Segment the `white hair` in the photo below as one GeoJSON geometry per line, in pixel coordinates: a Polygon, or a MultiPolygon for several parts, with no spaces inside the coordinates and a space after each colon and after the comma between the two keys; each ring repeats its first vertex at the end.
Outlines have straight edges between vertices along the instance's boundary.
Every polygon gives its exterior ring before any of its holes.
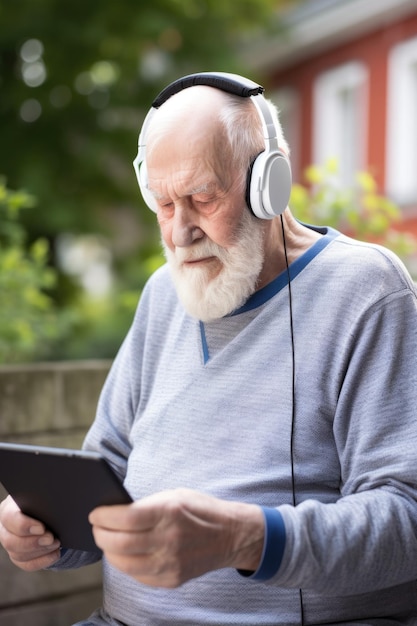
{"type": "MultiPolygon", "coordinates": [[[[265,149],[265,142],[261,120],[258,111],[251,98],[243,98],[235,95],[227,94],[224,107],[219,111],[219,119],[226,133],[235,165],[238,171],[242,171],[242,176],[246,176],[249,167],[258,154],[265,149]]],[[[266,100],[276,127],[279,147],[289,156],[289,147],[284,135],[277,108],[272,101],[266,100]]]]}
{"type": "MultiPolygon", "coordinates": [[[[249,168],[256,156],[265,149],[265,142],[262,124],[257,108],[250,97],[243,97],[223,92],[224,99],[218,111],[218,120],[225,133],[225,137],[228,142],[228,156],[223,152],[223,158],[232,160],[231,164],[234,170],[240,172],[243,180],[246,176],[249,168]]],[[[182,107],[182,101],[173,108],[169,109],[170,113],[161,117],[157,115],[150,122],[146,134],[152,128],[152,146],[147,147],[147,156],[149,156],[151,148],[172,129],[175,116],[182,107]]],[[[277,131],[278,145],[289,156],[289,147],[284,135],[277,108],[272,101],[265,99],[271,113],[277,131]]],[[[147,135],[144,142],[147,143],[147,135]]]]}

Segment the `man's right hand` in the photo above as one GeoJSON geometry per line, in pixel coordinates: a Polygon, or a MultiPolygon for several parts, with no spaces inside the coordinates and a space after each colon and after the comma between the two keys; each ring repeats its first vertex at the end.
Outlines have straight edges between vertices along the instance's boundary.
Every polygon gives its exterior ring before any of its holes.
{"type": "Polygon", "coordinates": [[[47,568],[60,558],[60,543],[45,527],[42,523],[23,514],[12,498],[9,496],[0,503],[0,542],[14,564],[23,570],[29,572],[47,568]]]}

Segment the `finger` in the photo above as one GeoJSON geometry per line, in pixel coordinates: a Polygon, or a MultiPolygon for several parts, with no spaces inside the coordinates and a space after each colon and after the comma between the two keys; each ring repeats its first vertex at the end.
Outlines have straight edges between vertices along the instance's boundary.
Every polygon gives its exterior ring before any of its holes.
{"type": "Polygon", "coordinates": [[[23,514],[13,499],[9,495],[0,505],[0,524],[9,532],[18,536],[39,535],[43,535],[46,530],[44,524],[37,520],[23,514]]]}
{"type": "Polygon", "coordinates": [[[127,505],[119,505],[100,507],[93,510],[89,516],[89,520],[92,525],[110,530],[114,530],[130,532],[139,532],[149,530],[155,526],[160,515],[155,513],[150,504],[147,503],[147,499],[127,505]]]}
{"type": "Polygon", "coordinates": [[[53,534],[49,532],[46,532],[41,535],[32,535],[22,536],[16,535],[10,532],[0,523],[0,542],[9,554],[20,555],[22,560],[30,560],[33,556],[38,556],[55,550],[59,547],[60,542],[54,538],[53,534]]]}
{"type": "Polygon", "coordinates": [[[48,546],[36,546],[28,548],[19,549],[19,547],[16,549],[12,549],[9,551],[9,555],[12,560],[21,563],[27,562],[41,558],[46,557],[58,551],[59,551],[60,545],[59,541],[54,540],[54,542],[48,546]]]}
{"type": "Polygon", "coordinates": [[[37,555],[32,554],[30,559],[23,560],[21,554],[9,554],[9,558],[16,566],[25,571],[31,572],[44,569],[52,565],[59,560],[60,556],[60,551],[59,547],[47,553],[43,552],[41,554],[37,555]]]}
{"type": "Polygon", "coordinates": [[[98,547],[106,553],[110,553],[124,555],[143,555],[152,553],[154,549],[152,542],[152,531],[138,531],[134,530],[130,531],[115,529],[104,528],[99,526],[93,526],[93,532],[95,541],[98,547]]]}
{"type": "Polygon", "coordinates": [[[180,490],[176,491],[169,490],[153,494],[131,504],[100,507],[93,510],[90,514],[89,519],[91,524],[111,529],[115,529],[130,531],[146,531],[154,528],[163,521],[176,515],[182,508],[181,498],[177,495],[182,493],[180,490]]]}
{"type": "Polygon", "coordinates": [[[0,541],[4,547],[13,563],[25,571],[33,571],[51,566],[60,556],[60,543],[53,537],[51,533],[46,533],[40,536],[35,536],[19,537],[9,532],[0,524],[0,541]]]}

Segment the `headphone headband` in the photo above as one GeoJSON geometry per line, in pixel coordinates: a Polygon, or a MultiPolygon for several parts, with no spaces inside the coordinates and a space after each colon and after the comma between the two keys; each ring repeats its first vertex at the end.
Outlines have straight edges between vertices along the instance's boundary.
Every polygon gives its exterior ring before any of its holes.
{"type": "Polygon", "coordinates": [[[229,73],[205,72],[200,73],[191,74],[176,80],[161,91],[159,95],[154,100],[152,104],[152,108],[158,108],[173,95],[189,87],[200,85],[210,86],[229,93],[242,97],[249,97],[264,93],[264,88],[249,79],[229,73]]]}

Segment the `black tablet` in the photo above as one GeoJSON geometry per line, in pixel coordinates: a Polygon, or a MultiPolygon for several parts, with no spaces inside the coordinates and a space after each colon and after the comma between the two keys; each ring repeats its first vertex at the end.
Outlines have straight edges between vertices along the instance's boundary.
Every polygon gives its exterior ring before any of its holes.
{"type": "Polygon", "coordinates": [[[62,547],[89,551],[98,549],[94,541],[91,525],[88,521],[88,514],[96,507],[102,505],[125,504],[133,501],[110,466],[98,453],[67,449],[5,443],[0,443],[0,481],[24,513],[43,522],[47,527],[61,542],[62,547]]]}

